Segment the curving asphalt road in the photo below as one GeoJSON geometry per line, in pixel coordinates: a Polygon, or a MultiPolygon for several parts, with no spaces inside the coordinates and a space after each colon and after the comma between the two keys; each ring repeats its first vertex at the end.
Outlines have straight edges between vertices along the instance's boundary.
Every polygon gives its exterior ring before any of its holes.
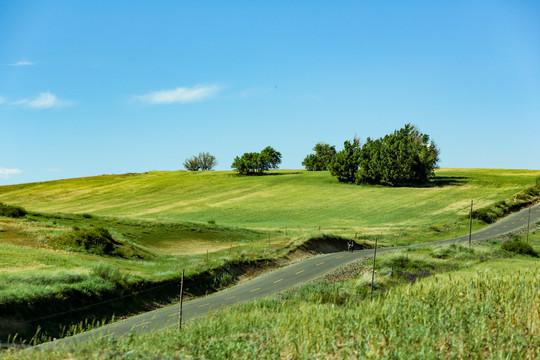
{"type": "MultiPolygon", "coordinates": [[[[352,253],[346,252],[333,253],[316,256],[274,271],[269,272],[244,283],[206,297],[190,301],[183,304],[183,322],[188,321],[214,311],[239,303],[266,296],[310,280],[363,257],[369,257],[373,255],[373,249],[356,251],[352,253]]],[[[74,336],[39,345],[35,348],[44,350],[63,345],[71,345],[96,338],[106,338],[112,336],[121,336],[133,332],[143,333],[178,325],[179,317],[179,308],[177,304],[146,313],[74,336]]],[[[483,240],[522,229],[527,227],[529,209],[524,209],[472,234],[472,241],[483,240]]],[[[459,237],[411,246],[434,245],[468,241],[469,234],[459,237]]],[[[530,224],[540,221],[540,203],[530,208],[530,224]]],[[[383,252],[404,249],[405,247],[379,248],[378,253],[383,252]]]]}

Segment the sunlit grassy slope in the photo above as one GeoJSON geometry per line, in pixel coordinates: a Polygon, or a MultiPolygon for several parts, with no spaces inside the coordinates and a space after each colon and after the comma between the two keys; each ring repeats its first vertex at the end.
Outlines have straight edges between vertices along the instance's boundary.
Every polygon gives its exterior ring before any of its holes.
{"type": "Polygon", "coordinates": [[[534,185],[540,171],[471,169],[440,169],[431,187],[413,187],[393,188],[341,184],[327,172],[285,171],[276,171],[267,176],[241,177],[232,172],[152,172],[140,174],[111,175],[0,187],[0,201],[23,206],[29,210],[46,212],[85,213],[110,216],[173,221],[206,222],[214,219],[217,224],[256,228],[315,228],[319,226],[326,230],[339,230],[360,231],[366,233],[398,233],[436,225],[453,224],[468,213],[471,199],[475,199],[475,206],[480,207],[509,198],[526,188],[534,185]]]}

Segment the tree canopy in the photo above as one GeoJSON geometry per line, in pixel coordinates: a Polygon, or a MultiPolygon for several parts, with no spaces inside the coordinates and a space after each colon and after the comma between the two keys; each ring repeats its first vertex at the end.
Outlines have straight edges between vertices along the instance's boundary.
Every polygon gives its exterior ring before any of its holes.
{"type": "Polygon", "coordinates": [[[253,152],[245,153],[240,157],[237,156],[234,160],[231,166],[234,170],[238,171],[240,175],[260,175],[269,170],[278,168],[278,167],[281,162],[281,153],[269,146],[268,146],[259,153],[253,152]]]}
{"type": "Polygon", "coordinates": [[[308,154],[301,164],[309,171],[319,171],[328,170],[328,165],[332,160],[336,154],[335,146],[320,142],[315,145],[313,149],[315,152],[315,154],[308,154]]]}
{"type": "Polygon", "coordinates": [[[375,184],[390,186],[399,186],[412,185],[424,183],[434,176],[434,171],[437,167],[439,151],[433,141],[430,142],[428,135],[420,133],[416,126],[407,123],[403,128],[381,138],[374,140],[368,138],[361,148],[358,138],[351,141],[346,141],[344,150],[337,153],[333,160],[329,165],[329,169],[332,175],[337,177],[340,182],[375,184]]]}
{"type": "Polygon", "coordinates": [[[359,167],[360,159],[360,141],[357,137],[350,141],[344,141],[344,149],[337,153],[333,158],[328,165],[328,168],[332,176],[337,177],[340,182],[346,182],[350,183],[355,182],[357,172],[359,167]]]}
{"type": "Polygon", "coordinates": [[[184,163],[184,167],[189,171],[208,170],[212,170],[217,164],[216,157],[207,152],[200,152],[199,155],[186,159],[184,163]]]}

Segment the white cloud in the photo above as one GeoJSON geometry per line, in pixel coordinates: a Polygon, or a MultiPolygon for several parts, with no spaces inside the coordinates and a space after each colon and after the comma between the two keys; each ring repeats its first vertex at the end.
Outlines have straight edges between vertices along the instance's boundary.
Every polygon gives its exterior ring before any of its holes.
{"type": "Polygon", "coordinates": [[[6,99],[4,97],[0,96],[0,104],[2,104],[6,102],[6,99]]]}
{"type": "Polygon", "coordinates": [[[22,105],[33,108],[39,109],[43,109],[55,107],[60,107],[67,106],[71,105],[71,102],[63,100],[58,99],[55,95],[49,92],[45,92],[38,95],[38,96],[32,99],[23,99],[15,102],[14,105],[22,105]]]}
{"type": "Polygon", "coordinates": [[[48,172],[62,172],[62,170],[58,168],[49,168],[45,170],[48,172]]]}
{"type": "Polygon", "coordinates": [[[222,87],[218,85],[212,85],[210,86],[198,86],[191,88],[182,87],[175,89],[158,91],[143,95],[135,96],[137,100],[150,104],[159,104],[182,103],[188,103],[200,101],[216,94],[222,87]]]}
{"type": "Polygon", "coordinates": [[[6,179],[13,175],[22,173],[22,171],[18,169],[11,169],[0,167],[0,178],[4,178],[6,179]]]}
{"type": "Polygon", "coordinates": [[[30,61],[25,60],[21,60],[23,61],[20,61],[16,63],[10,64],[10,66],[30,66],[34,65],[34,63],[30,61]]]}

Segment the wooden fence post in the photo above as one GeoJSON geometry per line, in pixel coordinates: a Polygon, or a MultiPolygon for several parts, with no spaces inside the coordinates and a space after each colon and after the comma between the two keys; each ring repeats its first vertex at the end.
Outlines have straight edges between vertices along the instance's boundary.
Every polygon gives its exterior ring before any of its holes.
{"type": "Polygon", "coordinates": [[[183,294],[184,276],[184,270],[182,270],[181,286],[180,291],[180,302],[179,321],[179,329],[181,329],[182,325],[182,318],[183,298],[183,294]]]}
{"type": "Polygon", "coordinates": [[[371,301],[373,298],[373,293],[374,281],[375,263],[376,258],[377,242],[378,238],[376,238],[374,253],[373,266],[372,274],[371,291],[371,301]]]}
{"type": "Polygon", "coordinates": [[[530,225],[530,221],[531,207],[533,206],[529,207],[528,215],[528,219],[527,234],[527,244],[529,241],[529,235],[530,225]]]}
{"type": "Polygon", "coordinates": [[[472,234],[472,218],[473,204],[473,200],[471,200],[470,217],[470,223],[469,240],[469,247],[471,246],[472,234]]]}

